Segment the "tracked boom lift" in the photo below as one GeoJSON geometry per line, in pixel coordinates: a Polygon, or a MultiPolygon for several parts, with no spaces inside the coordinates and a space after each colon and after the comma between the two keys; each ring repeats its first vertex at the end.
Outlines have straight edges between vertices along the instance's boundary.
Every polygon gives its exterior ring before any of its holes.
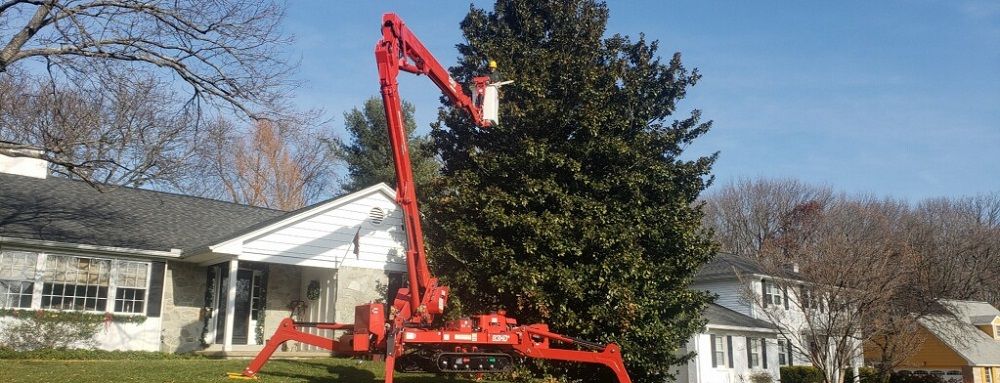
{"type": "Polygon", "coordinates": [[[373,303],[356,306],[354,324],[296,322],[289,318],[284,320],[262,350],[243,372],[230,376],[252,378],[282,343],[292,340],[327,349],[342,355],[384,355],[386,363],[385,383],[393,382],[393,371],[424,371],[438,373],[489,373],[506,371],[524,359],[530,358],[601,364],[611,369],[620,383],[632,383],[625,369],[619,346],[615,344],[603,345],[576,339],[550,332],[545,324],[521,325],[501,311],[450,321],[439,327],[435,319],[444,312],[449,296],[449,288],[440,285],[428,268],[398,89],[397,77],[400,71],[427,76],[459,108],[467,112],[477,125],[484,128],[496,123],[497,88],[505,83],[491,83],[488,76],[474,78],[475,97],[469,97],[396,14],[389,13],[382,16],[382,37],[375,48],[392,154],[397,177],[396,200],[403,210],[407,244],[408,286],[398,290],[387,314],[383,304],[373,303]],[[339,339],[327,338],[303,332],[304,328],[346,331],[339,339]]]}

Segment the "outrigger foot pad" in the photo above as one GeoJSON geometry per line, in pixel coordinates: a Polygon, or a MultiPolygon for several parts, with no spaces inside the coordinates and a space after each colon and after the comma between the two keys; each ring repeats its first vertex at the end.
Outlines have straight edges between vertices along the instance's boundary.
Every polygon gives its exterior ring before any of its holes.
{"type": "Polygon", "coordinates": [[[239,380],[258,380],[258,377],[256,375],[252,376],[249,377],[242,374],[242,373],[229,372],[227,373],[227,377],[228,379],[239,380]]]}

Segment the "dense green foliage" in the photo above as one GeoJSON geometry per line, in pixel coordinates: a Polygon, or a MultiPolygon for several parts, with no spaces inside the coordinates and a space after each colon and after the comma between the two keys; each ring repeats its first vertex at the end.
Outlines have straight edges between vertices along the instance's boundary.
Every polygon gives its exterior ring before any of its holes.
{"type": "MultiPolygon", "coordinates": [[[[860,367],[859,370],[860,379],[860,383],[880,383],[880,380],[878,379],[877,372],[874,368],[868,367],[860,367]]],[[[850,368],[844,369],[844,382],[854,382],[854,370],[850,368]]]]}
{"type": "MultiPolygon", "coordinates": [[[[349,178],[341,185],[345,191],[352,192],[383,182],[395,187],[396,183],[395,169],[392,160],[384,108],[381,98],[373,98],[367,99],[362,109],[355,108],[345,114],[345,127],[351,137],[349,141],[337,140],[334,144],[334,150],[338,157],[346,162],[349,178]]],[[[423,192],[430,180],[437,176],[440,165],[434,157],[433,150],[428,137],[412,135],[416,125],[413,115],[415,109],[412,104],[404,101],[402,106],[405,129],[409,137],[408,147],[417,190],[423,192]]]]}
{"type": "Polygon", "coordinates": [[[95,344],[94,337],[102,326],[102,322],[98,318],[104,317],[93,314],[74,312],[17,310],[12,312],[11,316],[18,319],[5,321],[0,326],[0,348],[22,351],[30,351],[42,349],[73,348],[92,348],[95,344]]]}
{"type": "Polygon", "coordinates": [[[697,270],[709,259],[715,248],[700,226],[701,215],[696,200],[708,183],[715,156],[682,159],[683,148],[707,131],[711,124],[700,122],[698,111],[672,121],[676,105],[699,78],[698,72],[685,69],[678,53],[665,63],[657,55],[657,43],[618,35],[605,37],[608,9],[592,1],[498,1],[491,12],[473,8],[461,24],[467,43],[459,45],[459,66],[452,68],[453,77],[464,83],[485,72],[487,59],[496,59],[504,79],[516,81],[502,89],[501,125],[485,129],[476,129],[462,111],[450,110],[432,132],[445,172],[428,207],[431,256],[438,274],[445,278],[467,313],[497,308],[509,309],[521,322],[547,321],[556,331],[583,338],[622,345],[630,373],[636,382],[661,382],[670,375],[670,367],[687,359],[675,351],[704,324],[699,314],[711,297],[687,288],[697,270]]]}
{"type": "Polygon", "coordinates": [[[821,383],[825,381],[823,373],[817,368],[810,366],[785,366],[780,368],[780,381],[783,383],[821,383]]]}
{"type": "Polygon", "coordinates": [[[42,317],[60,321],[79,322],[86,322],[95,323],[108,321],[118,323],[134,323],[141,324],[148,318],[142,315],[95,313],[80,311],[36,310],[12,308],[4,308],[0,310],[0,317],[8,316],[17,318],[36,317],[42,317]]]}

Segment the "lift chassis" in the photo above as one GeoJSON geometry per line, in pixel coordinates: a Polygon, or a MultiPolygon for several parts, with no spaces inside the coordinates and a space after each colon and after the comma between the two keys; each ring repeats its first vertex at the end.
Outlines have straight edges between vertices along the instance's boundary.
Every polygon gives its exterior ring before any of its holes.
{"type": "Polygon", "coordinates": [[[521,325],[501,311],[446,322],[443,326],[434,326],[434,320],[444,312],[449,295],[448,287],[438,285],[438,280],[431,275],[427,262],[401,107],[397,78],[400,71],[428,76],[456,106],[466,111],[479,127],[488,127],[496,122],[497,116],[483,110],[495,110],[496,84],[491,84],[488,77],[474,78],[475,101],[471,99],[395,13],[386,13],[382,21],[382,39],[376,44],[375,52],[393,159],[397,177],[396,200],[402,209],[407,242],[406,254],[408,286],[398,290],[388,312],[384,304],[372,303],[356,306],[354,324],[299,322],[286,317],[262,350],[243,372],[230,376],[253,378],[282,343],[295,341],[330,350],[335,354],[349,356],[384,355],[386,364],[385,383],[393,383],[393,372],[424,371],[438,373],[489,373],[506,371],[527,358],[599,364],[608,367],[615,375],[619,383],[632,383],[624,367],[620,348],[615,344],[597,344],[550,332],[546,324],[521,325]],[[304,332],[304,327],[345,332],[337,340],[304,332]]]}

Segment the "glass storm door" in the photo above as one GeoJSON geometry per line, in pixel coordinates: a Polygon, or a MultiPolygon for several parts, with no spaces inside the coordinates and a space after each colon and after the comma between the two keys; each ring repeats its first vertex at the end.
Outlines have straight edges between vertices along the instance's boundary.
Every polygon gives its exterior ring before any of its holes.
{"type": "Polygon", "coordinates": [[[242,269],[237,271],[236,288],[235,309],[233,325],[232,345],[246,345],[249,339],[251,306],[252,290],[251,286],[254,272],[251,270],[244,270],[242,269]]]}

